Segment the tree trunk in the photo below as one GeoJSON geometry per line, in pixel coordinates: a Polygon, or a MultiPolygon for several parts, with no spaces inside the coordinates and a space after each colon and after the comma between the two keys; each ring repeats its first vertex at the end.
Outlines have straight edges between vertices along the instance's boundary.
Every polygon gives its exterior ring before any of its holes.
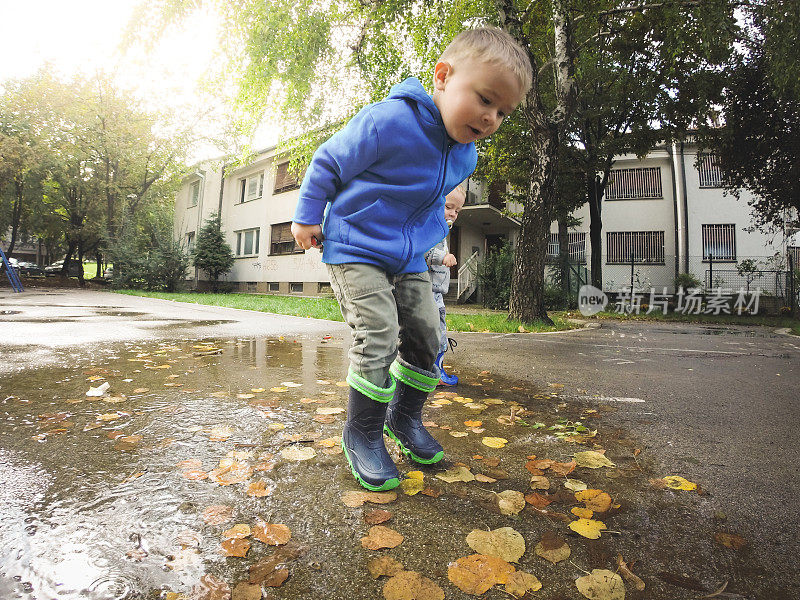
{"type": "Polygon", "coordinates": [[[552,325],[552,321],[547,315],[544,303],[544,271],[550,225],[553,219],[554,183],[558,149],[558,133],[556,127],[547,122],[545,115],[537,106],[529,106],[524,109],[534,135],[530,147],[530,159],[532,166],[531,181],[523,211],[520,234],[515,252],[510,303],[509,317],[528,323],[539,320],[552,325]]]}
{"type": "Polygon", "coordinates": [[[11,226],[12,230],[10,243],[7,250],[7,255],[10,257],[14,250],[21,220],[23,197],[23,183],[19,178],[15,178],[14,184],[15,188],[14,202],[12,212],[12,221],[11,226]]]}
{"type": "Polygon", "coordinates": [[[602,290],[603,286],[602,279],[602,224],[600,186],[596,176],[587,174],[586,181],[588,203],[590,212],[589,235],[590,239],[591,261],[590,269],[591,271],[591,284],[595,287],[602,290]]]}
{"type": "Polygon", "coordinates": [[[569,233],[566,218],[562,217],[558,221],[558,232],[559,250],[558,259],[559,281],[565,303],[569,303],[570,291],[570,267],[569,244],[569,233]]]}

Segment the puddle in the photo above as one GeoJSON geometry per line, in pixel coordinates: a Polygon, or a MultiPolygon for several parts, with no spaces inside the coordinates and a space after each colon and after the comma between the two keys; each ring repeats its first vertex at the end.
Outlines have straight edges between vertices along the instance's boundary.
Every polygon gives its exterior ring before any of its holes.
{"type": "Polygon", "coordinates": [[[13,310],[0,310],[0,315],[10,315],[19,314],[23,311],[13,310]]]}
{"type": "MultiPolygon", "coordinates": [[[[393,517],[385,524],[405,536],[401,545],[385,553],[436,582],[450,598],[469,598],[448,581],[448,563],[473,553],[465,541],[471,530],[512,527],[522,534],[528,548],[516,566],[541,578],[549,595],[541,598],[576,597],[574,580],[593,568],[613,568],[616,552],[638,562],[637,571],[649,583],[645,595],[631,593],[627,598],[678,599],[698,596],[658,580],[658,572],[689,574],[709,589],[731,575],[733,559],[708,545],[709,500],[697,495],[653,489],[648,458],[634,458],[636,443],[617,430],[603,434],[609,409],[475,374],[463,373],[460,387],[443,392],[425,415],[438,426],[430,429],[445,448],[448,462],[422,471],[431,495],[399,495],[391,504],[350,509],[342,504],[342,493],[358,490],[338,446],[347,398],[345,354],[340,346],[277,338],[127,344],[81,368],[42,369],[0,378],[0,598],[79,600],[165,599],[167,592],[188,592],[206,572],[233,585],[248,578],[248,568],[276,549],[254,539],[244,559],[220,555],[221,533],[235,524],[283,523],[302,553],[288,563],[290,575],[283,586],[270,590],[269,598],[380,598],[385,579],[373,580],[365,564],[380,553],[363,549],[360,540],[369,531],[363,515],[375,507],[391,511],[393,517]],[[578,469],[569,476],[610,492],[619,507],[602,518],[614,532],[592,541],[567,534],[574,497],[560,485],[564,479],[548,473],[554,500],[546,514],[529,506],[517,515],[500,515],[497,493],[508,489],[528,494],[531,473],[525,466],[531,456],[568,462],[574,452],[592,448],[592,442],[601,443],[616,464],[616,469],[578,469]],[[582,445],[558,440],[549,429],[509,424],[512,413],[529,424],[579,420],[602,432],[582,445]],[[570,560],[552,567],[532,551],[547,529],[566,537],[573,551],[570,560]],[[434,475],[457,462],[498,480],[493,482],[445,483],[434,475]],[[231,506],[231,521],[216,525],[205,523],[202,513],[213,504],[231,506]],[[217,485],[220,463],[249,475],[239,484],[217,485]],[[311,449],[317,456],[307,461],[290,460],[283,452],[289,449],[311,449]],[[507,438],[508,446],[495,450],[480,443],[484,436],[507,438]],[[105,397],[86,397],[87,390],[107,382],[111,385],[105,397]],[[248,496],[249,484],[263,480],[267,497],[248,496]]],[[[401,459],[395,445],[389,444],[402,473],[419,468],[401,459]]],[[[492,590],[486,598],[508,597],[500,590],[492,590]]]]}

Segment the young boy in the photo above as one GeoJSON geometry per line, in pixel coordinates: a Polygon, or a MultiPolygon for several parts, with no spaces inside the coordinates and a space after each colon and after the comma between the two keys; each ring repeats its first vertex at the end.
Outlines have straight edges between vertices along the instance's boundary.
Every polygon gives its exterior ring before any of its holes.
{"type": "Polygon", "coordinates": [[[354,476],[368,490],[387,490],[399,486],[399,473],[384,445],[383,429],[412,460],[427,465],[443,459],[443,449],[421,424],[422,405],[440,380],[435,362],[439,339],[438,317],[424,255],[448,233],[443,210],[443,197],[473,172],[478,157],[473,143],[494,133],[504,119],[521,101],[531,86],[532,73],[527,53],[508,35],[495,27],[464,31],[451,42],[435,66],[432,98],[414,77],[394,86],[385,100],[366,106],[341,130],[317,148],[302,183],[291,231],[303,250],[325,241],[322,256],[343,315],[353,332],[347,380],[350,386],[347,419],[342,436],[342,446],[354,476]]]}
{"type": "MultiPolygon", "coordinates": [[[[458,382],[458,377],[445,372],[442,362],[444,354],[448,348],[448,343],[446,320],[446,310],[443,297],[449,290],[450,278],[450,268],[457,264],[456,257],[448,251],[447,238],[445,238],[426,254],[426,262],[429,268],[434,299],[439,312],[440,336],[439,352],[436,358],[435,363],[440,372],[440,385],[456,386],[458,382]]],[[[447,225],[451,228],[464,204],[466,197],[466,193],[463,187],[459,185],[445,197],[444,217],[447,225]]]]}

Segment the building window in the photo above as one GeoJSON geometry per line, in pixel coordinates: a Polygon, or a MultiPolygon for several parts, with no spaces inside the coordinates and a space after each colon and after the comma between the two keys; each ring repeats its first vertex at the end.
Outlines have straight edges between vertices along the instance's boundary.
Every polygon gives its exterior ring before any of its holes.
{"type": "MultiPolygon", "coordinates": [[[[569,258],[571,262],[585,263],[585,242],[586,232],[568,232],[568,246],[569,258]]],[[[559,234],[557,233],[550,233],[546,260],[551,263],[557,260],[559,253],[559,234]]]]}
{"type": "Polygon", "coordinates": [[[736,261],[735,228],[735,224],[703,224],[702,230],[703,260],[736,261]]]}
{"type": "Polygon", "coordinates": [[[608,232],[606,248],[607,264],[628,264],[632,262],[640,264],[665,264],[664,231],[636,231],[634,232],[608,232]]]}
{"type": "Polygon", "coordinates": [[[279,282],[269,282],[268,285],[268,291],[274,293],[276,293],[280,291],[280,286],[279,282]]]}
{"type": "Polygon", "coordinates": [[[800,269],[800,246],[789,246],[788,249],[788,253],[791,258],[791,266],[795,269],[800,269]]]}
{"type": "Polygon", "coordinates": [[[196,180],[190,184],[189,193],[189,199],[188,208],[195,207],[199,204],[198,203],[200,194],[200,180],[196,180]]]}
{"type": "Polygon", "coordinates": [[[661,172],[660,167],[646,167],[642,168],[612,169],[605,192],[605,199],[610,200],[643,199],[659,199],[663,197],[662,191],[661,172]]]}
{"type": "Polygon", "coordinates": [[[270,255],[284,255],[304,252],[299,245],[297,245],[291,232],[291,222],[271,225],[270,255]]]}
{"type": "Polygon", "coordinates": [[[262,197],[263,193],[264,178],[264,174],[260,173],[240,180],[240,203],[251,201],[262,197]]]}
{"type": "Polygon", "coordinates": [[[317,294],[333,294],[332,286],[331,286],[330,282],[318,282],[317,287],[317,294]]]}
{"type": "Polygon", "coordinates": [[[246,230],[236,231],[236,256],[242,256],[240,257],[258,255],[259,251],[260,228],[254,228],[246,230]]]}
{"type": "Polygon", "coordinates": [[[722,172],[717,157],[712,154],[699,154],[698,159],[699,182],[700,188],[718,188],[722,187],[722,172]]]}
{"type": "Polygon", "coordinates": [[[188,232],[186,235],[186,246],[188,254],[193,254],[195,247],[195,232],[188,232]]]}
{"type": "Polygon", "coordinates": [[[289,161],[277,165],[276,170],[275,181],[273,193],[276,194],[300,188],[300,181],[302,175],[299,177],[289,171],[289,161]]]}
{"type": "Polygon", "coordinates": [[[290,294],[291,293],[303,293],[303,283],[301,282],[290,282],[289,287],[290,294]]]}

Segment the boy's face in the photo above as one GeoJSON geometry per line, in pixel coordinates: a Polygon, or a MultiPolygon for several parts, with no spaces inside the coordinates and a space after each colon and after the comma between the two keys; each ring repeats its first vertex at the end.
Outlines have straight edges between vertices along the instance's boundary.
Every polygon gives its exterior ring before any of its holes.
{"type": "Polygon", "coordinates": [[[445,212],[444,214],[446,222],[450,225],[456,220],[460,211],[463,207],[465,200],[465,194],[460,189],[456,188],[445,197],[445,212]]]}
{"type": "Polygon", "coordinates": [[[458,143],[469,143],[490,136],[498,129],[504,118],[510,114],[521,101],[523,96],[520,83],[514,74],[508,69],[500,66],[490,65],[478,60],[465,59],[458,62],[456,67],[446,62],[437,62],[434,75],[434,102],[439,109],[446,129],[450,137],[458,143]]]}

